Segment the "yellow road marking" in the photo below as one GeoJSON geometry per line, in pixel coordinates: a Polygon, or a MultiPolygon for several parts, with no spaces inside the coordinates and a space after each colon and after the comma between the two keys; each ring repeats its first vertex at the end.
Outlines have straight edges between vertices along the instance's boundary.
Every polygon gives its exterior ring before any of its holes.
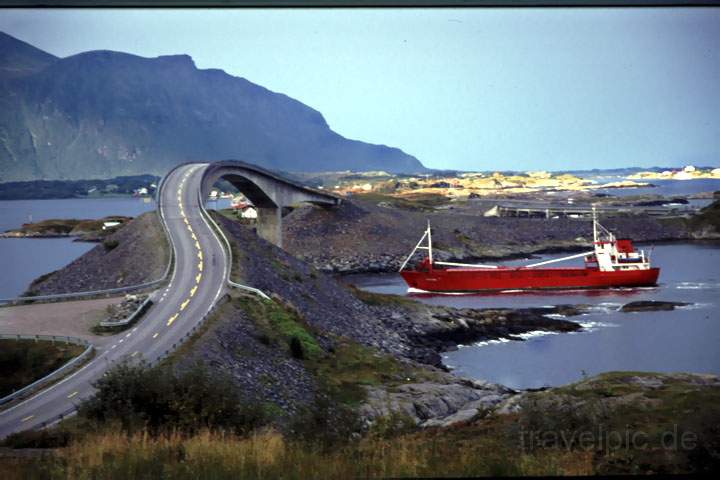
{"type": "Polygon", "coordinates": [[[188,231],[192,233],[193,233],[193,229],[192,228],[188,223],[187,227],[188,231]]]}
{"type": "Polygon", "coordinates": [[[201,260],[198,264],[198,268],[202,273],[203,267],[203,263],[201,260]]]}
{"type": "Polygon", "coordinates": [[[185,218],[187,217],[183,218],[185,224],[189,226],[189,222],[187,218],[185,218]]]}
{"type": "Polygon", "coordinates": [[[69,399],[73,397],[79,393],[78,391],[74,391],[74,392],[68,395],[67,398],[69,399]]]}
{"type": "Polygon", "coordinates": [[[153,339],[158,337],[159,333],[160,332],[156,332],[152,337],[153,339]]]}
{"type": "Polygon", "coordinates": [[[193,297],[197,289],[197,286],[193,286],[195,287],[191,288],[190,293],[190,297],[193,297]]]}
{"type": "Polygon", "coordinates": [[[203,255],[201,250],[199,250],[197,255],[200,260],[202,260],[203,256],[203,255]]]}
{"type": "Polygon", "coordinates": [[[26,417],[21,420],[21,422],[25,422],[33,418],[34,416],[35,415],[30,415],[26,417]]]}
{"type": "Polygon", "coordinates": [[[181,311],[185,309],[190,301],[189,297],[188,299],[181,303],[180,310],[181,311]]]}
{"type": "Polygon", "coordinates": [[[202,273],[197,273],[199,274],[195,277],[196,283],[196,284],[200,284],[199,283],[202,277],[202,273]]]}
{"type": "Polygon", "coordinates": [[[198,241],[196,239],[195,244],[196,248],[199,250],[200,250],[200,246],[198,241]]]}
{"type": "Polygon", "coordinates": [[[170,326],[175,320],[178,316],[180,314],[176,313],[174,315],[170,317],[167,323],[167,326],[170,326]]]}
{"type": "Polygon", "coordinates": [[[197,238],[194,233],[191,233],[191,236],[193,240],[197,240],[197,238]]]}

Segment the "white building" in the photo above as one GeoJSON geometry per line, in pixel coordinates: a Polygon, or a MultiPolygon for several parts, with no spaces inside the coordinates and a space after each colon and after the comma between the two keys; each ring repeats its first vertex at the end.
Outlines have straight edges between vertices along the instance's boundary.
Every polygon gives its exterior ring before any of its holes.
{"type": "Polygon", "coordinates": [[[247,219],[257,219],[257,211],[254,207],[250,206],[247,206],[243,208],[241,213],[241,217],[247,219]]]}
{"type": "Polygon", "coordinates": [[[102,230],[106,230],[114,228],[121,224],[121,222],[115,221],[110,221],[108,222],[104,222],[103,225],[102,230]]]}

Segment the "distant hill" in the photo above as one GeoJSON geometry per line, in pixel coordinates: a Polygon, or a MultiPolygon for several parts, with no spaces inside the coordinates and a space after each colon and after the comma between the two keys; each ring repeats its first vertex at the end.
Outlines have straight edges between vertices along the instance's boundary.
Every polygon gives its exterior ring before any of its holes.
{"type": "Polygon", "coordinates": [[[242,159],[270,169],[290,171],[384,170],[394,172],[418,172],[426,170],[417,159],[395,148],[346,139],[331,130],[321,113],[291,98],[216,69],[199,70],[188,55],[148,58],[112,51],[93,51],[59,59],[3,33],[0,39],[0,71],[3,75],[0,93],[0,181],[43,179],[105,178],[146,173],[161,175],[178,163],[191,160],[242,159]]]}

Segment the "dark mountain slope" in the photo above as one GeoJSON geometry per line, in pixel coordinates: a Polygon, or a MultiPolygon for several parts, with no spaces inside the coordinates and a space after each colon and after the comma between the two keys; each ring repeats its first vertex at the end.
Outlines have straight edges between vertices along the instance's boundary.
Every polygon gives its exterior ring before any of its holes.
{"type": "Polygon", "coordinates": [[[19,77],[40,71],[47,66],[57,60],[55,56],[36,48],[29,44],[4,33],[0,31],[0,80],[19,77]]]}
{"type": "Polygon", "coordinates": [[[420,171],[425,169],[418,160],[397,149],[345,139],[331,130],[320,113],[295,100],[216,69],[198,70],[189,56],[183,55],[146,58],[112,51],[93,51],[58,60],[36,74],[14,79],[0,96],[0,169],[3,181],[43,178],[54,179],[94,178],[145,173],[161,174],[182,161],[239,158],[272,169],[291,171],[360,170],[420,171]]]}

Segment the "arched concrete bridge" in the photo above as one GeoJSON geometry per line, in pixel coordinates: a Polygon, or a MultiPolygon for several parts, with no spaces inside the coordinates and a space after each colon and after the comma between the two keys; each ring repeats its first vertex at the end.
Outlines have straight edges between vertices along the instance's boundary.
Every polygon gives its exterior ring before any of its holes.
{"type": "Polygon", "coordinates": [[[258,215],[257,234],[263,238],[280,247],[282,246],[282,209],[302,203],[310,203],[322,206],[338,206],[343,200],[334,195],[304,186],[252,164],[236,160],[211,162],[206,168],[203,175],[201,190],[202,198],[206,199],[218,180],[223,179],[231,183],[253,203],[257,209],[258,215]]]}

